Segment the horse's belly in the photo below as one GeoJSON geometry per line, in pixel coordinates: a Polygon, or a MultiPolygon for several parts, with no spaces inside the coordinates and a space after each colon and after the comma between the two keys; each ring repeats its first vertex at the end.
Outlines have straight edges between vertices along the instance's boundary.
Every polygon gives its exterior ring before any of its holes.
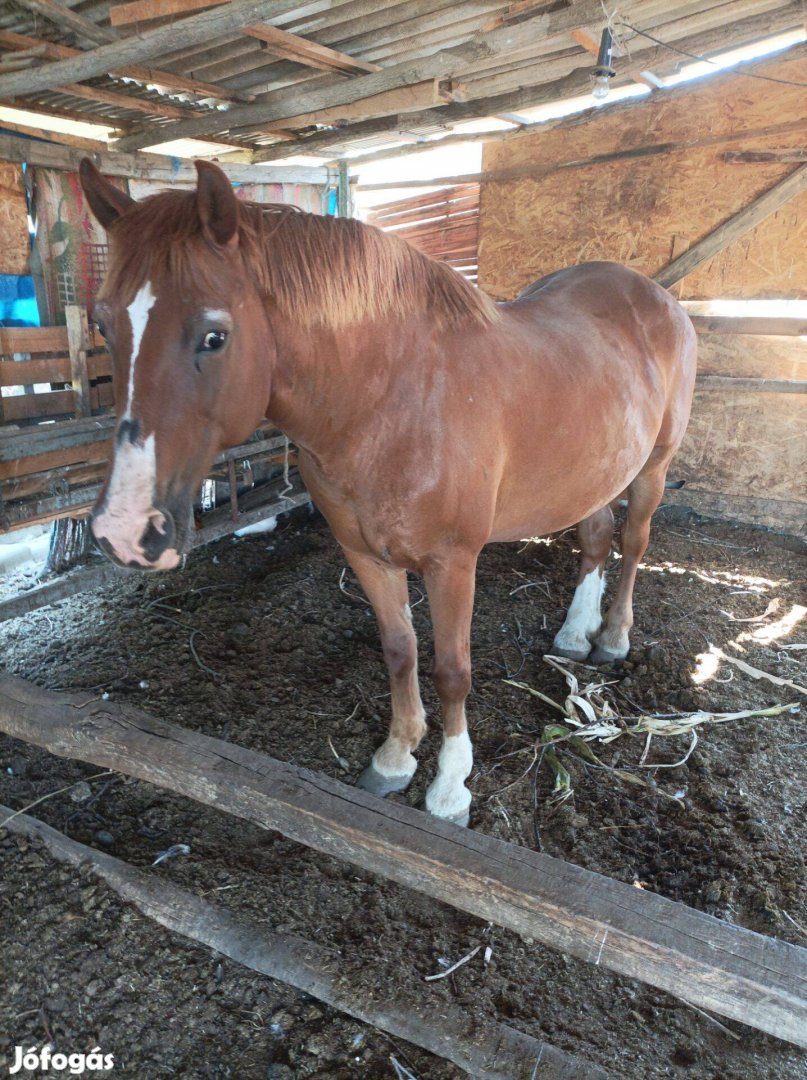
{"type": "Polygon", "coordinates": [[[625,428],[590,440],[582,436],[559,447],[544,445],[533,454],[517,453],[511,455],[502,480],[490,537],[491,542],[509,541],[555,533],[576,524],[616,499],[629,485],[647,461],[655,442],[655,426],[641,424],[626,438],[625,428]]]}

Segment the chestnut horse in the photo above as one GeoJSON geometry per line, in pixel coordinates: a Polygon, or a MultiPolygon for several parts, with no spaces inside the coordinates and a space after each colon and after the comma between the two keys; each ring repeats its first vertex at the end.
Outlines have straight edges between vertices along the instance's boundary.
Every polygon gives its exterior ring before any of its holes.
{"type": "Polygon", "coordinates": [[[118,423],[111,472],[92,515],[92,531],[103,549],[116,563],[147,569],[175,568],[188,539],[192,501],[217,452],[244,441],[267,416],[298,445],[301,474],[375,609],[391,684],[391,731],[358,782],[378,795],[405,789],[417,768],[413,754],[426,730],[419,690],[406,573],[415,570],[427,585],[435,642],[434,680],[443,711],[444,732],[437,774],[427,791],[426,808],[439,817],[467,824],[471,795],[465,783],[473,764],[464,706],[471,685],[470,636],[477,558],[484,544],[552,533],[576,524],[582,556],[577,589],[551,651],[571,658],[613,662],[628,655],[634,581],[671,459],[685,434],[695,377],[696,347],[692,322],[668,292],[636,272],[604,261],[562,270],[531,285],[512,303],[496,305],[449,267],[428,258],[403,241],[358,222],[239,202],[222,170],[199,161],[196,192],[164,191],[137,204],[108,182],[86,158],[79,171],[89,205],[110,236],[110,267],[94,313],[113,355],[118,423]],[[604,621],[599,611],[613,527],[611,502],[628,489],[619,583],[604,621]]]}

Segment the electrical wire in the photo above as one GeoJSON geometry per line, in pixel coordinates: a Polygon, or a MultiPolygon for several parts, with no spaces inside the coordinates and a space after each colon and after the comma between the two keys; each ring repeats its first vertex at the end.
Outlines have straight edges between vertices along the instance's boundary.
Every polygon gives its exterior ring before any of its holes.
{"type": "MultiPolygon", "coordinates": [[[[724,69],[722,65],[704,56],[692,53],[663,41],[649,33],[640,29],[624,20],[619,19],[617,26],[627,28],[635,34],[643,37],[668,50],[696,61],[708,64],[718,69],[724,69]]],[[[735,74],[754,79],[790,86],[807,88],[807,82],[794,81],[732,69],[725,68],[735,74]]]]}

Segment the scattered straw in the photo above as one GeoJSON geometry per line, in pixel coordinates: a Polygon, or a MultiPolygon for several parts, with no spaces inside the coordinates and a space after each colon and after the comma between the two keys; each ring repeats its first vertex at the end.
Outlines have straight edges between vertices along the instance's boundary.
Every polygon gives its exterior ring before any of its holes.
{"type": "MultiPolygon", "coordinates": [[[[681,803],[682,793],[669,794],[635,773],[639,769],[672,769],[685,764],[698,744],[698,728],[707,723],[720,724],[745,719],[774,717],[799,711],[798,702],[762,709],[750,709],[729,713],[720,713],[700,710],[690,713],[619,715],[605,692],[615,681],[596,678],[582,686],[577,676],[566,665],[570,662],[547,654],[543,659],[563,675],[568,687],[568,694],[562,704],[524,683],[508,678],[505,682],[538,698],[563,716],[564,723],[547,723],[533,749],[533,759],[527,772],[538,762],[545,761],[554,775],[554,786],[548,802],[550,806],[557,806],[573,795],[570,773],[556,752],[562,747],[574,756],[597,768],[608,770],[626,782],[652,788],[663,796],[681,803]],[[609,743],[625,735],[644,737],[644,747],[638,763],[628,768],[617,768],[607,765],[591,749],[591,742],[609,743]],[[649,759],[653,737],[689,736],[689,744],[684,754],[672,762],[654,762],[649,759]]],[[[781,684],[804,690],[791,683],[776,679],[781,684]]],[[[726,656],[744,669],[750,666],[726,656]]]]}
{"type": "Polygon", "coordinates": [[[445,970],[435,974],[424,977],[424,981],[434,981],[446,978],[462,966],[469,962],[482,948],[482,944],[479,944],[468,953],[445,970]]]}

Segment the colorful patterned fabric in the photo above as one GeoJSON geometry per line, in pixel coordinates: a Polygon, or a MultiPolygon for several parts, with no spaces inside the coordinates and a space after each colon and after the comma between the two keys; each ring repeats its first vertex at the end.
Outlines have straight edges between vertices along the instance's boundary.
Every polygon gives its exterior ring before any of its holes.
{"type": "MultiPolygon", "coordinates": [[[[66,303],[91,304],[105,272],[107,243],[105,231],[92,217],[75,173],[38,168],[34,171],[33,202],[36,229],[31,265],[43,325],[59,325],[65,322],[64,309],[66,303]]],[[[330,188],[304,184],[250,184],[234,184],[238,198],[258,202],[280,202],[295,205],[306,211],[324,214],[330,211],[330,188]]],[[[125,180],[112,177],[112,182],[139,200],[171,186],[191,190],[195,185],[183,182],[172,184],[135,179],[125,180]]]]}

